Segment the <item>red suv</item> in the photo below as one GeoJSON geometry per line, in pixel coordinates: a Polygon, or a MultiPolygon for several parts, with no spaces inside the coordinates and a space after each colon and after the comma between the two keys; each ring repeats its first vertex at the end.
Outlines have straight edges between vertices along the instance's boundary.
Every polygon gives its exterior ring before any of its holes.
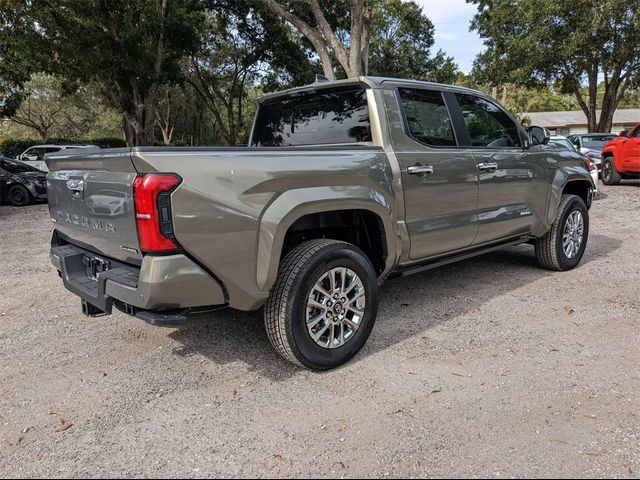
{"type": "Polygon", "coordinates": [[[640,122],[630,131],[624,131],[617,137],[606,144],[603,149],[602,154],[602,180],[605,185],[614,185],[619,183],[621,179],[630,178],[640,178],[640,122]]]}

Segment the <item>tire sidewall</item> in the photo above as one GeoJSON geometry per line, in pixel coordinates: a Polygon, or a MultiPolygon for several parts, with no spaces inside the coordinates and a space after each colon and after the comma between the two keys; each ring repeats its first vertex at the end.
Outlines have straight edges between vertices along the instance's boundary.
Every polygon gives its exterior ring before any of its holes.
{"type": "Polygon", "coordinates": [[[287,314],[290,320],[287,326],[287,333],[290,343],[295,346],[294,352],[299,360],[308,367],[321,370],[334,368],[346,362],[358,353],[366,342],[374,326],[378,305],[378,296],[377,277],[369,260],[358,249],[342,244],[337,244],[329,247],[315,256],[312,260],[294,279],[298,287],[290,304],[290,310],[287,314]],[[343,346],[333,349],[324,348],[316,344],[309,334],[306,324],[306,309],[307,299],[311,289],[322,275],[335,267],[346,267],[354,271],[360,278],[364,286],[366,298],[365,312],[360,327],[351,339],[343,346]]]}
{"type": "Polygon", "coordinates": [[[589,221],[588,210],[583,200],[577,196],[572,196],[565,206],[560,218],[556,237],[555,241],[558,260],[562,269],[567,270],[571,269],[579,264],[584,254],[588,240],[589,230],[589,221]],[[583,241],[576,256],[572,258],[567,257],[564,251],[563,244],[563,235],[568,217],[577,209],[582,214],[584,225],[583,241]]]}
{"type": "Polygon", "coordinates": [[[607,158],[603,163],[602,174],[602,178],[603,184],[608,185],[613,185],[616,181],[616,171],[615,166],[611,158],[607,158]],[[609,167],[609,176],[606,175],[607,167],[609,167]]]}
{"type": "Polygon", "coordinates": [[[30,202],[30,195],[27,189],[20,185],[14,185],[9,189],[7,198],[9,203],[14,206],[20,207],[28,205],[30,202]],[[15,201],[13,197],[13,192],[18,191],[22,194],[22,201],[15,201]]]}

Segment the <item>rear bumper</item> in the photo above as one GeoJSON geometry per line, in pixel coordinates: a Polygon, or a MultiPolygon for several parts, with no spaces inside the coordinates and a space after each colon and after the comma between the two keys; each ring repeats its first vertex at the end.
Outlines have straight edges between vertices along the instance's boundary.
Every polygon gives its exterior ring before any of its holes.
{"type": "Polygon", "coordinates": [[[164,256],[145,256],[140,267],[129,265],[100,256],[71,244],[56,245],[54,234],[50,256],[53,265],[58,270],[66,288],[87,303],[105,313],[111,313],[114,301],[119,308],[134,315],[140,311],[159,312],[182,310],[197,307],[221,306],[226,304],[224,291],[221,285],[206,272],[185,255],[179,254],[164,256]],[[92,259],[107,265],[107,269],[96,274],[91,272],[92,259]]]}

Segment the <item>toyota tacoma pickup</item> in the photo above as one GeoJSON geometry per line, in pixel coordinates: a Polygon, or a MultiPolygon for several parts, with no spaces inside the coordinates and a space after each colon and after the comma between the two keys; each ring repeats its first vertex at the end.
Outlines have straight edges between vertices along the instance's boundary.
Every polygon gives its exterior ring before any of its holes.
{"type": "Polygon", "coordinates": [[[54,227],[50,257],[66,288],[80,297],[85,315],[110,314],[113,307],[152,324],[173,325],[186,321],[189,314],[225,307],[246,310],[262,309],[268,337],[277,352],[297,365],[318,370],[333,368],[352,358],[367,341],[376,320],[379,288],[386,279],[430,269],[511,245],[531,243],[541,267],[562,272],[579,264],[587,243],[593,184],[582,155],[548,144],[550,132],[538,127],[524,128],[492,98],[471,89],[407,80],[363,77],[355,79],[317,83],[261,97],[247,147],[215,148],[145,147],[88,152],[68,151],[48,157],[48,185],[50,212],[54,227]]]}
{"type": "Polygon", "coordinates": [[[606,143],[602,151],[602,180],[605,185],[618,185],[622,179],[635,178],[640,178],[640,122],[630,131],[622,131],[619,136],[606,143]]]}

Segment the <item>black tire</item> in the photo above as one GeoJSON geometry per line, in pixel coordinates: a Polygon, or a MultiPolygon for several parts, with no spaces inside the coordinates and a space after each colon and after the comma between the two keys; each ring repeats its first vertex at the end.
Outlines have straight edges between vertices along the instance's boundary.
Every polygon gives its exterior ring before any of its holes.
{"type": "MultiPolygon", "coordinates": [[[[327,370],[343,364],[356,355],[366,342],[373,328],[377,314],[378,300],[377,276],[371,263],[362,251],[352,244],[334,240],[312,240],[299,245],[286,255],[281,262],[276,282],[265,305],[264,314],[265,325],[268,337],[275,350],[284,358],[299,366],[315,370],[327,370]],[[346,267],[357,274],[363,285],[365,300],[364,313],[361,318],[358,328],[342,346],[330,349],[321,346],[313,340],[307,326],[307,300],[314,286],[326,273],[337,267],[346,267]]],[[[330,321],[322,320],[323,324],[330,321]]]]}
{"type": "Polygon", "coordinates": [[[604,159],[602,168],[601,177],[604,185],[617,185],[621,182],[621,177],[620,173],[616,170],[615,164],[612,157],[608,157],[604,159]]]}
{"type": "Polygon", "coordinates": [[[25,187],[21,185],[13,185],[8,191],[7,197],[8,201],[11,205],[19,207],[29,205],[32,200],[31,195],[25,187]]]}
{"type": "Polygon", "coordinates": [[[563,195],[559,206],[555,220],[550,231],[540,238],[536,240],[534,244],[536,257],[541,267],[551,270],[562,271],[570,270],[578,265],[584,253],[588,239],[589,229],[589,221],[588,210],[583,199],[575,195],[563,195]],[[583,221],[583,236],[582,241],[575,255],[571,259],[565,252],[563,244],[563,236],[567,220],[575,210],[581,213],[583,221]]]}

